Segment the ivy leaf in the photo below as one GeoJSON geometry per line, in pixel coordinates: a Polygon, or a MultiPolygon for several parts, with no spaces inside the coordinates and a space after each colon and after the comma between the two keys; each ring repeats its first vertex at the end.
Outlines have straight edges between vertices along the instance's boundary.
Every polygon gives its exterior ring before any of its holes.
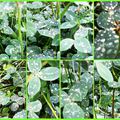
{"type": "Polygon", "coordinates": [[[61,51],[65,51],[71,48],[74,43],[74,40],[69,38],[65,38],[67,39],[63,39],[60,43],[60,49],[61,51]]]}
{"type": "Polygon", "coordinates": [[[41,79],[45,81],[53,81],[59,78],[59,69],[56,67],[45,67],[47,68],[43,68],[39,73],[40,80],[41,79]]]}
{"type": "Polygon", "coordinates": [[[40,60],[28,60],[28,67],[29,71],[34,73],[35,72],[39,72],[42,66],[42,64],[40,60]]]}
{"type": "Polygon", "coordinates": [[[40,91],[41,85],[40,79],[36,76],[32,75],[31,74],[31,79],[29,80],[28,89],[28,94],[32,97],[33,97],[40,91]]]}
{"type": "Polygon", "coordinates": [[[63,110],[63,117],[66,118],[84,118],[84,111],[75,103],[70,103],[66,104],[63,110]]]}
{"type": "Polygon", "coordinates": [[[99,74],[103,79],[109,82],[113,82],[113,77],[111,72],[106,66],[99,62],[96,62],[96,67],[99,74]]]}

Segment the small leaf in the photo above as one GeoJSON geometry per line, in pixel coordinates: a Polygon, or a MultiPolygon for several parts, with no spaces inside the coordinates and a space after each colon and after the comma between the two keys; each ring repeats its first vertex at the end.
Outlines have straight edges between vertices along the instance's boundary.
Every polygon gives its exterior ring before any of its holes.
{"type": "Polygon", "coordinates": [[[35,72],[39,72],[42,66],[42,64],[40,60],[28,60],[28,65],[29,71],[34,73],[35,72]]]}
{"type": "Polygon", "coordinates": [[[96,67],[99,74],[103,79],[109,82],[113,82],[113,77],[111,72],[106,66],[99,62],[96,62],[96,67]]]}
{"type": "Polygon", "coordinates": [[[19,106],[17,103],[12,103],[10,107],[11,111],[15,112],[16,111],[18,110],[19,106]]]}
{"type": "Polygon", "coordinates": [[[9,58],[10,57],[6,54],[0,54],[0,59],[3,60],[8,60],[9,58]]]}
{"type": "Polygon", "coordinates": [[[101,2],[103,9],[108,10],[113,10],[118,4],[118,2],[114,2],[116,1],[112,2],[101,2]]]}
{"type": "Polygon", "coordinates": [[[38,112],[42,109],[42,105],[40,101],[38,100],[31,102],[28,103],[27,110],[31,112],[38,112]]]}
{"type": "Polygon", "coordinates": [[[59,69],[56,67],[45,67],[47,68],[43,68],[40,72],[39,75],[40,79],[44,80],[45,81],[53,81],[59,78],[59,69]]]}
{"type": "Polygon", "coordinates": [[[65,91],[61,91],[61,107],[64,107],[66,104],[71,103],[71,100],[69,96],[65,91]]]}
{"type": "Polygon", "coordinates": [[[32,75],[30,81],[29,79],[28,90],[28,94],[32,97],[33,97],[40,91],[41,85],[40,79],[36,76],[32,75]]]}
{"type": "Polygon", "coordinates": [[[39,116],[35,113],[30,111],[28,114],[28,118],[39,118],[39,116]]]}
{"type": "Polygon", "coordinates": [[[14,118],[26,118],[26,111],[24,110],[21,111],[16,113],[13,117],[14,118]]]}
{"type": "Polygon", "coordinates": [[[76,39],[83,38],[88,36],[88,30],[90,29],[83,27],[80,28],[76,31],[74,35],[74,39],[76,39]]]}
{"type": "Polygon", "coordinates": [[[113,82],[108,82],[109,87],[116,88],[120,88],[120,82],[112,81],[113,82]]]}
{"type": "Polygon", "coordinates": [[[74,43],[74,40],[69,38],[65,38],[67,39],[63,39],[60,43],[60,49],[61,51],[65,51],[71,48],[74,43]]]}
{"type": "Polygon", "coordinates": [[[71,21],[70,22],[66,22],[62,23],[60,28],[63,29],[69,29],[75,27],[77,24],[77,22],[71,21]]]}
{"type": "Polygon", "coordinates": [[[75,38],[74,44],[75,48],[80,52],[85,53],[91,53],[92,51],[91,45],[90,44],[88,40],[89,39],[83,38],[77,38],[76,40],[75,38]]]}
{"type": "Polygon", "coordinates": [[[69,103],[67,104],[66,104],[63,110],[63,117],[66,118],[75,118],[73,119],[78,118],[84,118],[84,111],[75,103],[69,103]]]}

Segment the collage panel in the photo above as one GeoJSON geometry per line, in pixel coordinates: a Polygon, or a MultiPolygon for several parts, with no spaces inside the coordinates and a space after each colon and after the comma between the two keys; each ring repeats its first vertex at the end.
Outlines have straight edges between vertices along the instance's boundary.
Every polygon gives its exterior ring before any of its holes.
{"type": "Polygon", "coordinates": [[[80,59],[93,59],[93,16],[93,2],[61,2],[60,17],[61,22],[60,26],[61,32],[61,40],[60,44],[61,58],[64,59],[75,59],[73,60],[80,59]]]}
{"type": "Polygon", "coordinates": [[[27,58],[30,59],[59,59],[60,55],[59,48],[60,39],[59,41],[60,34],[59,25],[60,20],[59,19],[59,2],[28,2],[27,5],[27,41],[27,58]]]}
{"type": "Polygon", "coordinates": [[[66,61],[66,60],[61,62],[61,104],[60,102],[61,110],[61,118],[65,118],[63,119],[70,118],[93,118],[93,111],[92,113],[93,107],[92,89],[93,79],[94,79],[93,75],[94,69],[93,65],[93,61],[66,61]]]}
{"type": "Polygon", "coordinates": [[[120,118],[120,61],[118,60],[112,60],[114,61],[107,60],[103,61],[99,60],[100,61],[95,61],[94,82],[94,118],[120,118]]]}
{"type": "Polygon", "coordinates": [[[0,2],[0,58],[1,60],[16,59],[24,59],[26,56],[26,13],[26,7],[24,3],[20,2],[0,2]]]}
{"type": "Polygon", "coordinates": [[[9,60],[11,61],[0,61],[0,118],[27,118],[26,109],[26,89],[25,85],[26,81],[26,62],[24,60],[18,61],[13,61],[9,60]]]}
{"type": "Polygon", "coordinates": [[[95,2],[94,10],[95,9],[94,15],[95,21],[94,19],[95,24],[94,28],[95,34],[95,59],[119,59],[120,57],[120,39],[119,41],[120,35],[120,2],[95,2]]]}
{"type": "Polygon", "coordinates": [[[59,92],[60,88],[59,83],[60,70],[59,65],[59,61],[51,60],[32,60],[28,60],[27,64],[28,68],[27,73],[27,91],[28,95],[27,102],[27,110],[28,118],[60,118],[60,111],[59,92]]]}

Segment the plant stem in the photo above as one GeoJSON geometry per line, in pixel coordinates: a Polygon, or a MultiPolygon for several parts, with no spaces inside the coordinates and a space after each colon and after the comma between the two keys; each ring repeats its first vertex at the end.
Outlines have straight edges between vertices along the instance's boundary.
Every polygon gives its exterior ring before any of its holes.
{"type": "Polygon", "coordinates": [[[68,3],[66,7],[64,9],[60,15],[60,20],[61,20],[68,9],[72,3],[71,1],[70,3],[68,3]]]}
{"type": "Polygon", "coordinates": [[[21,55],[23,58],[24,53],[23,52],[23,42],[22,38],[21,25],[21,12],[20,3],[19,2],[15,3],[17,4],[17,8],[18,20],[18,37],[20,42],[21,50],[21,55]]]}
{"type": "Polygon", "coordinates": [[[55,117],[58,119],[58,117],[55,110],[53,108],[50,102],[49,102],[43,92],[42,94],[44,98],[51,110],[55,117]]]}
{"type": "Polygon", "coordinates": [[[115,93],[115,89],[113,89],[112,102],[112,118],[114,118],[114,109],[115,103],[114,105],[115,93]]]}

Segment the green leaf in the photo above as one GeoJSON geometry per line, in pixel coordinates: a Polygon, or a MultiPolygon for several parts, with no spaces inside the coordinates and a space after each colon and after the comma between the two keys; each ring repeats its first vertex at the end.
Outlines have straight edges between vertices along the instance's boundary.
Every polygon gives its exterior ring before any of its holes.
{"type": "Polygon", "coordinates": [[[1,91],[0,92],[0,105],[6,105],[10,102],[10,98],[6,96],[6,94],[1,91]]]}
{"type": "Polygon", "coordinates": [[[13,117],[14,118],[26,118],[26,111],[24,110],[21,111],[16,113],[13,117]]]}
{"type": "Polygon", "coordinates": [[[5,51],[8,55],[12,55],[17,54],[21,52],[20,48],[16,48],[16,47],[12,45],[8,45],[5,50],[5,51]]]}
{"type": "Polygon", "coordinates": [[[80,52],[85,53],[91,53],[92,51],[92,49],[89,41],[87,40],[89,39],[83,38],[76,38],[74,42],[74,45],[76,49],[80,52]]]}
{"type": "Polygon", "coordinates": [[[45,67],[47,68],[43,68],[40,72],[39,75],[40,79],[44,80],[45,81],[53,81],[59,78],[59,69],[56,67],[45,67]]]}
{"type": "Polygon", "coordinates": [[[67,93],[65,91],[61,91],[61,107],[64,107],[66,104],[71,103],[71,100],[67,93]]]}
{"type": "Polygon", "coordinates": [[[38,112],[42,109],[42,105],[40,101],[38,100],[31,102],[28,103],[27,110],[31,112],[38,112]]]}
{"type": "Polygon", "coordinates": [[[4,26],[3,32],[4,30],[4,34],[12,35],[14,32],[9,26],[5,27],[4,26]]]}
{"type": "Polygon", "coordinates": [[[60,43],[60,49],[61,51],[65,51],[71,48],[74,43],[74,40],[69,38],[65,38],[67,39],[63,39],[60,43]]]}
{"type": "Polygon", "coordinates": [[[39,116],[35,113],[30,111],[28,114],[28,118],[39,118],[39,116]]]}
{"type": "Polygon", "coordinates": [[[97,19],[97,25],[98,23],[99,27],[104,28],[113,28],[114,27],[113,22],[114,22],[113,17],[114,16],[112,16],[107,12],[101,12],[97,19]]]}
{"type": "Polygon", "coordinates": [[[74,39],[76,39],[83,38],[88,36],[88,30],[90,29],[83,27],[80,28],[76,31],[74,35],[74,39]]]}
{"type": "Polygon", "coordinates": [[[53,40],[54,38],[58,33],[59,35],[59,29],[55,28],[51,28],[50,30],[46,29],[39,30],[37,31],[41,34],[40,35],[52,38],[53,40]]]}
{"type": "Polygon", "coordinates": [[[41,70],[42,64],[40,60],[28,60],[28,67],[29,71],[35,73],[35,72],[39,72],[41,70]]]}
{"type": "Polygon", "coordinates": [[[118,2],[114,2],[116,1],[112,2],[101,2],[103,9],[108,10],[113,10],[118,4],[118,2]]]}
{"type": "Polygon", "coordinates": [[[111,30],[100,30],[95,39],[95,58],[115,58],[116,54],[118,50],[119,44],[119,37],[116,33],[115,31],[111,30]]]}
{"type": "Polygon", "coordinates": [[[32,97],[33,97],[40,91],[41,85],[40,79],[36,76],[32,75],[30,81],[29,79],[28,90],[28,94],[32,97]]]}
{"type": "Polygon", "coordinates": [[[9,58],[10,57],[6,54],[0,54],[0,59],[3,60],[8,60],[9,58]]]}
{"type": "Polygon", "coordinates": [[[77,22],[71,21],[69,22],[65,22],[61,24],[60,28],[63,29],[69,29],[75,27],[77,24],[77,22]]]}
{"type": "Polygon", "coordinates": [[[69,103],[67,104],[66,104],[63,110],[63,117],[66,118],[75,118],[73,119],[78,118],[84,118],[84,111],[75,103],[69,103]]]}
{"type": "Polygon", "coordinates": [[[103,79],[109,82],[113,82],[113,77],[111,71],[104,65],[100,62],[96,62],[98,61],[94,62],[96,63],[96,67],[99,74],[103,79]]]}
{"type": "Polygon", "coordinates": [[[113,82],[108,82],[109,87],[116,88],[120,88],[120,82],[112,81],[113,82]]]}
{"type": "Polygon", "coordinates": [[[30,36],[31,37],[35,35],[37,31],[37,27],[35,25],[33,21],[27,20],[27,34],[26,32],[28,38],[30,36]]]}

